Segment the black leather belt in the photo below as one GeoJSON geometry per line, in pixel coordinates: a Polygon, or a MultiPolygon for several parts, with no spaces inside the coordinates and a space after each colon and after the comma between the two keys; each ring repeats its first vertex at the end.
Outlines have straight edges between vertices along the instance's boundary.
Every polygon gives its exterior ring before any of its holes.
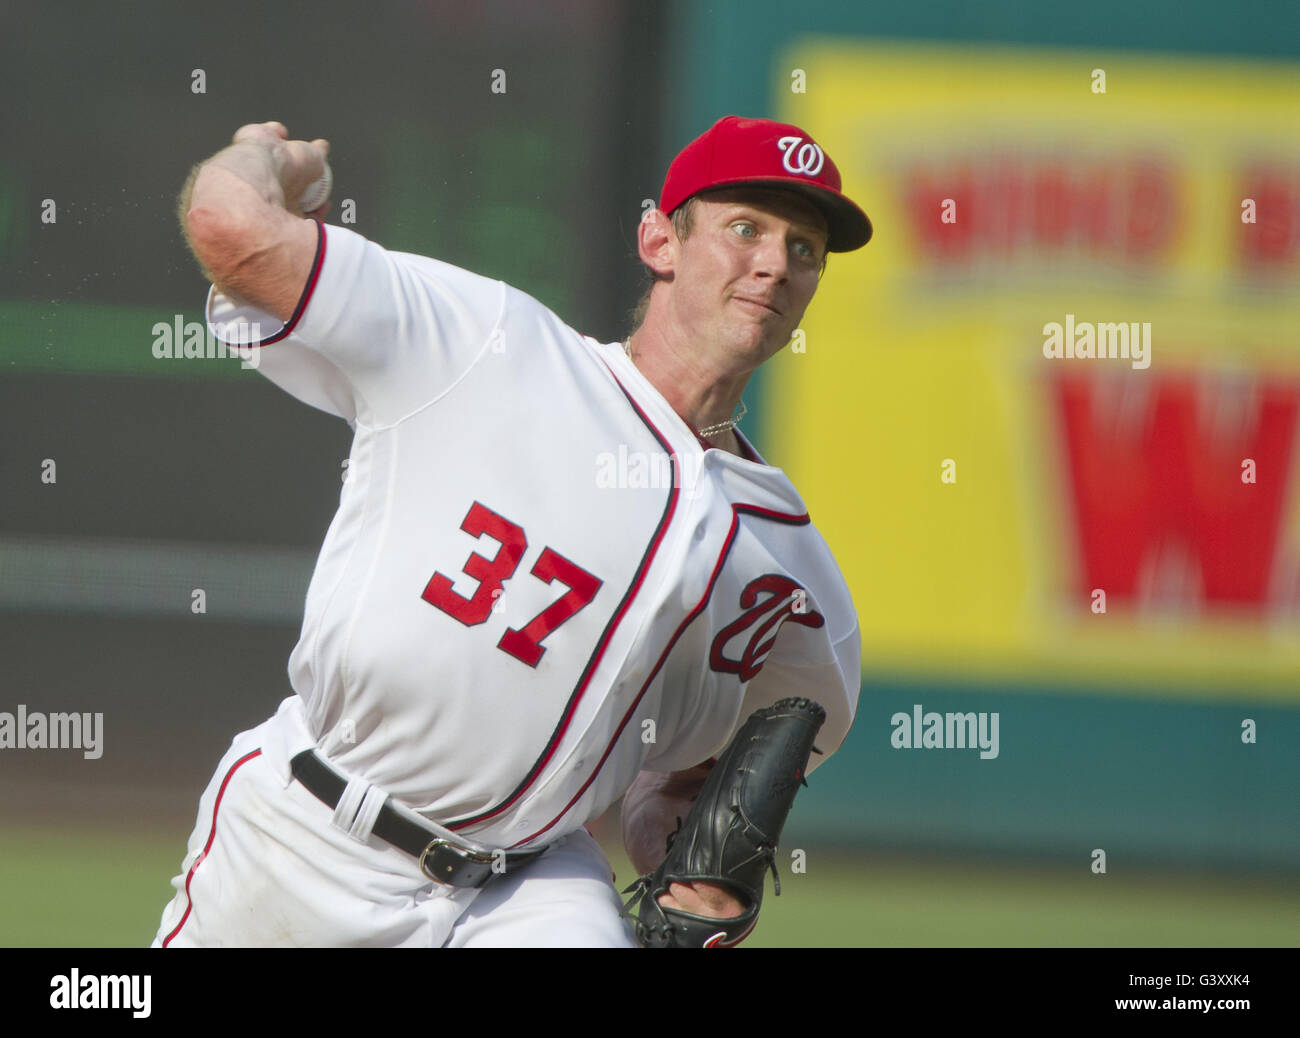
{"type": "MultiPolygon", "coordinates": [[[[381,808],[372,829],[373,834],[416,858],[424,874],[432,881],[457,887],[481,887],[494,878],[540,856],[545,849],[523,852],[500,851],[485,853],[454,843],[394,809],[389,799],[381,808]]],[[[332,809],[337,807],[348,781],[313,750],[306,750],[293,757],[291,764],[293,775],[311,792],[332,809]]]]}

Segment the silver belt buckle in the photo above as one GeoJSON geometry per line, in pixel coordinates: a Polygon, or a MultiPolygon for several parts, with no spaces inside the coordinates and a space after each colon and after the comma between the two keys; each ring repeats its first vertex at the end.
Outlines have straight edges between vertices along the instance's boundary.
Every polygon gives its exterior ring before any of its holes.
{"type": "MultiPolygon", "coordinates": [[[[419,860],[419,865],[423,874],[433,881],[445,885],[452,885],[449,880],[437,874],[428,858],[436,849],[441,848],[448,850],[463,861],[478,865],[492,866],[494,859],[492,855],[477,852],[469,848],[460,846],[442,838],[434,838],[425,848],[419,860]]],[[[445,865],[445,872],[450,873],[455,871],[453,865],[445,865]]]]}

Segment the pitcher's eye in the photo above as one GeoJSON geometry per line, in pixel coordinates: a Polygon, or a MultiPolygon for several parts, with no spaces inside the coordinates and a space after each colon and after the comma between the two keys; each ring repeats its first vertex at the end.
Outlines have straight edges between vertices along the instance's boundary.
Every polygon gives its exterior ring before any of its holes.
{"type": "Polygon", "coordinates": [[[735,223],[731,228],[743,237],[751,237],[757,234],[753,224],[747,223],[735,223]],[[752,232],[752,234],[747,235],[740,232],[747,231],[752,232]]]}

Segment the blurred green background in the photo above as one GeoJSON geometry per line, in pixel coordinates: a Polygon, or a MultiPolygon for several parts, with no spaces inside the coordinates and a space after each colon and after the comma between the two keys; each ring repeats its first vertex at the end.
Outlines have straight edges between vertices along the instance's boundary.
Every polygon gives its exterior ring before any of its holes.
{"type": "MultiPolygon", "coordinates": [[[[1291,884],[1125,870],[1118,875],[1094,876],[1076,869],[1034,867],[1013,861],[981,862],[949,858],[916,858],[884,853],[855,855],[812,849],[803,874],[791,874],[788,857],[782,864],[782,894],[776,897],[769,886],[759,924],[743,947],[1293,947],[1300,918],[1300,900],[1291,884]]],[[[36,947],[145,946],[153,939],[172,873],[178,866],[176,832],[126,834],[110,831],[15,827],[7,829],[0,853],[0,910],[7,945],[36,947]]],[[[613,840],[604,841],[621,890],[635,875],[613,840]]]]}

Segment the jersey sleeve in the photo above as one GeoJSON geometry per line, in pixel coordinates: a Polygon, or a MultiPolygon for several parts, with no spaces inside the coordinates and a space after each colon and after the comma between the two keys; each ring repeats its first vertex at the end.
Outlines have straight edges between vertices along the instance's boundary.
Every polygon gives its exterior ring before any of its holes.
{"type": "Polygon", "coordinates": [[[804,697],[814,700],[826,710],[826,718],[814,742],[820,752],[811,755],[806,771],[810,774],[841,747],[854,720],[860,691],[861,669],[861,641],[859,628],[854,624],[852,632],[830,647],[831,656],[818,659],[806,659],[773,653],[747,687],[740,715],[742,722],[756,710],[770,706],[783,698],[804,697]]]}
{"type": "Polygon", "coordinates": [[[207,318],[210,331],[220,342],[255,354],[250,365],[296,397],[327,412],[371,425],[392,424],[439,396],[458,381],[487,350],[503,316],[506,285],[431,258],[390,251],[346,228],[318,223],[317,251],[309,279],[288,323],[212,289],[208,295],[207,318]]]}

